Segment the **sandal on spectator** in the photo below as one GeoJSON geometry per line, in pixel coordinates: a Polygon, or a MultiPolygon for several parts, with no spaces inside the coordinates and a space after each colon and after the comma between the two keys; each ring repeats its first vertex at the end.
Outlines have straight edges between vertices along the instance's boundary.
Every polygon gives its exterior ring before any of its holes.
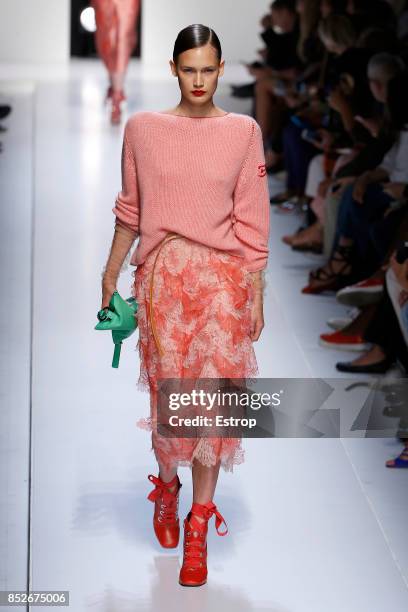
{"type": "Polygon", "coordinates": [[[408,468],[408,447],[405,447],[399,456],[394,459],[388,460],[385,465],[389,468],[408,468]]]}
{"type": "Polygon", "coordinates": [[[306,242],[291,245],[292,250],[302,252],[312,252],[318,254],[322,254],[323,250],[323,243],[318,241],[304,241],[306,242]]]}
{"type": "Polygon", "coordinates": [[[351,271],[346,273],[346,269],[351,267],[351,257],[353,246],[338,245],[335,252],[327,264],[329,270],[325,270],[325,266],[319,268],[315,271],[312,271],[309,276],[309,284],[302,289],[302,293],[309,294],[318,294],[326,290],[336,291],[350,284],[353,274],[351,271]],[[342,263],[339,269],[335,272],[332,266],[333,260],[342,263]],[[313,284],[316,280],[319,284],[313,284]]]}

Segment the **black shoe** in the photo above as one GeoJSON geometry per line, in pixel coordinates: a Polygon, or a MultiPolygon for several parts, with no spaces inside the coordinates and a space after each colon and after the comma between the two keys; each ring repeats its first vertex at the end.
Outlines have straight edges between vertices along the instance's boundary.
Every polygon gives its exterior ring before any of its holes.
{"type": "Polygon", "coordinates": [[[0,119],[3,119],[9,115],[12,109],[13,108],[9,105],[0,105],[0,119]]]}
{"type": "Polygon", "coordinates": [[[279,205],[287,202],[292,199],[295,195],[288,195],[280,193],[276,195],[271,197],[270,198],[270,204],[279,205]]]}
{"type": "Polygon", "coordinates": [[[364,365],[358,365],[351,362],[340,362],[336,363],[336,369],[342,372],[359,373],[374,373],[379,374],[386,373],[392,364],[393,362],[389,358],[385,358],[385,359],[375,363],[364,365]]]}
{"type": "Polygon", "coordinates": [[[252,97],[255,95],[255,83],[253,82],[245,85],[236,86],[232,85],[231,88],[231,95],[235,97],[241,98],[245,98],[252,97]]]}

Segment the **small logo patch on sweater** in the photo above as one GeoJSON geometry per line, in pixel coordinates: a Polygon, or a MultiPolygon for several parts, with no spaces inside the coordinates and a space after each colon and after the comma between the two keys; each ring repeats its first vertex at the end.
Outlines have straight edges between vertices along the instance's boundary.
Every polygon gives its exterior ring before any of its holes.
{"type": "Polygon", "coordinates": [[[266,172],[266,165],[264,164],[258,164],[258,176],[261,177],[265,176],[266,172]]]}

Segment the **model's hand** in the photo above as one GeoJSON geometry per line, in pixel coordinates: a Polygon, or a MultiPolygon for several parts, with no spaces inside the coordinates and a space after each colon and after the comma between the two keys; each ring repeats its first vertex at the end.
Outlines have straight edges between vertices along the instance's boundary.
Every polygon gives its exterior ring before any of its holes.
{"type": "Polygon", "coordinates": [[[264,326],[263,309],[263,300],[262,295],[255,294],[253,301],[251,316],[251,328],[250,335],[253,342],[258,340],[260,336],[262,330],[264,326]]]}
{"type": "Polygon", "coordinates": [[[109,303],[111,298],[113,294],[116,289],[116,283],[110,279],[108,278],[104,278],[102,282],[102,298],[101,309],[102,309],[109,306],[109,303]]]}

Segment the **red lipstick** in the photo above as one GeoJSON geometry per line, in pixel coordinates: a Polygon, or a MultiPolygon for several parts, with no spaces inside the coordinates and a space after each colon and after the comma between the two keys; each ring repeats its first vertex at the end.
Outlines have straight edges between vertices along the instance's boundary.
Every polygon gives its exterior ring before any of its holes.
{"type": "Polygon", "coordinates": [[[197,96],[201,96],[205,94],[205,91],[203,90],[194,90],[192,91],[193,95],[197,96]]]}

